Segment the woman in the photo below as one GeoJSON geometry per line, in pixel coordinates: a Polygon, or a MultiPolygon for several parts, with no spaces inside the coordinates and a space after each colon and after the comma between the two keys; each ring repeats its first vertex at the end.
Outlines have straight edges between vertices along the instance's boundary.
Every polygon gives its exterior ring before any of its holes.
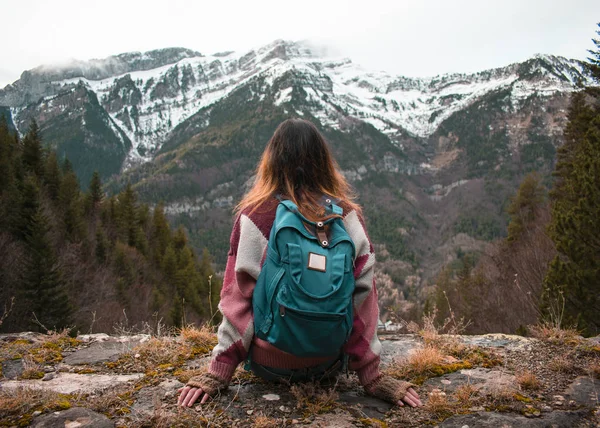
{"type": "MultiPolygon", "coordinates": [[[[354,265],[355,291],[353,295],[354,317],[351,334],[343,350],[349,359],[348,368],[357,372],[360,382],[369,394],[402,406],[406,403],[413,407],[423,405],[412,385],[381,374],[379,370],[381,345],[377,337],[377,327],[379,315],[373,269],[375,260],[374,251],[366,231],[360,207],[354,202],[350,187],[340,172],[323,137],[312,123],[299,119],[289,119],[279,125],[267,146],[259,164],[255,183],[237,207],[237,215],[230,241],[230,248],[219,307],[224,318],[218,330],[218,344],[214,349],[207,373],[193,378],[180,391],[177,405],[190,406],[198,400],[203,403],[228,386],[237,366],[250,355],[254,373],[269,380],[280,370],[295,368],[309,370],[313,368],[323,369],[314,358],[296,356],[280,350],[254,335],[252,304],[253,291],[263,264],[269,236],[279,201],[276,196],[281,195],[295,203],[301,213],[310,220],[322,219],[326,213],[320,201],[324,194],[336,199],[344,212],[343,217],[344,226],[355,244],[356,254],[354,265]]],[[[332,372],[326,366],[324,375],[332,372]]]]}

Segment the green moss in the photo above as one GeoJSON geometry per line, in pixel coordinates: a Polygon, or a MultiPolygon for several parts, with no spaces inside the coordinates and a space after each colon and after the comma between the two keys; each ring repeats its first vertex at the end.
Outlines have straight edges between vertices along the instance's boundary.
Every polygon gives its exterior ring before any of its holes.
{"type": "Polygon", "coordinates": [[[515,393],[513,396],[514,399],[525,403],[529,403],[533,401],[534,400],[530,398],[518,393],[515,393]]]}
{"type": "MultiPolygon", "coordinates": [[[[436,377],[455,372],[460,370],[473,368],[473,365],[468,361],[459,361],[459,362],[447,364],[441,364],[435,365],[428,369],[422,372],[409,372],[406,377],[410,378],[410,381],[418,385],[420,385],[428,379],[434,377],[436,377]]],[[[398,377],[403,377],[401,376],[395,376],[398,377]]]]}
{"type": "Polygon", "coordinates": [[[21,376],[21,379],[30,380],[36,379],[40,379],[44,377],[45,373],[41,371],[31,370],[25,370],[21,376]]]}
{"type": "Polygon", "coordinates": [[[387,428],[388,424],[384,421],[378,420],[380,419],[370,418],[359,418],[358,422],[362,424],[367,427],[387,428]]]}

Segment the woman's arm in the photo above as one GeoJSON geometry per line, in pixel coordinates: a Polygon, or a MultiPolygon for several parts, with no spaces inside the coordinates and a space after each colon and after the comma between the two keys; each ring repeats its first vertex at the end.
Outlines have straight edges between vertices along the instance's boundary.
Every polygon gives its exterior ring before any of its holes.
{"type": "Polygon", "coordinates": [[[354,270],[355,284],[354,300],[353,304],[354,312],[353,329],[349,340],[345,347],[345,351],[349,356],[349,368],[356,371],[360,382],[368,393],[388,401],[402,405],[406,403],[414,407],[422,405],[418,395],[412,388],[412,384],[380,374],[379,368],[380,362],[381,344],[377,335],[377,328],[379,320],[379,313],[377,291],[374,278],[375,253],[367,233],[363,217],[355,211],[351,211],[344,219],[345,227],[355,244],[356,254],[354,270]]]}
{"type": "Polygon", "coordinates": [[[355,211],[351,211],[344,219],[345,226],[355,245],[356,251],[354,266],[355,287],[353,307],[354,311],[354,316],[352,332],[350,338],[345,347],[345,352],[349,357],[349,368],[357,372],[361,385],[367,385],[379,376],[379,369],[381,345],[377,335],[377,329],[379,314],[377,291],[374,281],[374,273],[375,253],[366,231],[363,218],[355,211]]]}
{"type": "Polygon", "coordinates": [[[223,318],[218,330],[218,343],[212,352],[212,359],[207,373],[190,379],[187,386],[182,391],[178,403],[191,406],[196,399],[201,398],[205,401],[204,395],[212,396],[218,391],[227,387],[237,366],[246,359],[254,333],[254,328],[252,308],[252,295],[262,264],[267,244],[267,239],[263,233],[247,215],[241,214],[235,222],[230,241],[230,247],[219,306],[223,318]]]}

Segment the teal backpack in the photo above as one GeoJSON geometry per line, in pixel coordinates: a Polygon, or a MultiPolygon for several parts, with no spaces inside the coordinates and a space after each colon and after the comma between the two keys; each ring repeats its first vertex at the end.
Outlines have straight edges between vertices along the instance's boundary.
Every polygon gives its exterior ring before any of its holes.
{"type": "MultiPolygon", "coordinates": [[[[343,344],[349,339],[353,323],[353,295],[355,284],[353,269],[355,254],[354,243],[348,234],[340,217],[331,218],[321,222],[313,222],[305,218],[292,201],[280,199],[268,244],[266,259],[259,275],[253,295],[253,310],[256,336],[284,351],[300,357],[340,357],[343,344]]],[[[328,214],[342,215],[343,210],[329,199],[324,200],[328,214]]]]}

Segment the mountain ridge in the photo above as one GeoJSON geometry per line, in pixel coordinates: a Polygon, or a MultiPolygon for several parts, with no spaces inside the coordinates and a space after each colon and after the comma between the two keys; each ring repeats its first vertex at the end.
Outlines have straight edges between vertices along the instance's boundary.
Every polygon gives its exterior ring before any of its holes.
{"type": "Polygon", "coordinates": [[[464,254],[484,251],[489,241],[504,236],[507,219],[505,208],[523,176],[534,169],[540,172],[548,186],[556,150],[562,143],[570,93],[589,80],[582,62],[549,55],[538,55],[526,61],[472,74],[457,73],[419,79],[366,71],[348,59],[323,57],[305,45],[280,41],[246,52],[186,57],[155,69],[128,72],[100,80],[76,78],[41,83],[9,94],[0,90],[0,106],[10,99],[36,98],[31,102],[9,107],[16,126],[23,131],[33,117],[38,122],[43,138],[62,155],[79,159],[73,166],[85,184],[95,165],[111,165],[102,173],[110,193],[116,193],[130,183],[151,206],[163,200],[168,214],[187,229],[195,248],[208,247],[221,267],[224,262],[231,225],[231,210],[253,179],[255,166],[275,127],[288,117],[302,117],[315,123],[328,140],[342,171],[360,195],[377,253],[382,308],[406,300],[423,301],[427,286],[442,265],[457,262],[464,254]],[[112,128],[111,142],[120,150],[91,151],[112,128]],[[60,135],[77,135],[67,145],[60,135]]]}
{"type": "MultiPolygon", "coordinates": [[[[97,94],[103,104],[108,103],[119,97],[118,91],[130,90],[137,98],[134,112],[111,108],[110,115],[132,142],[132,149],[128,157],[128,164],[150,161],[151,154],[158,151],[170,132],[200,109],[209,107],[257,75],[265,75],[268,85],[288,71],[296,71],[321,84],[318,90],[308,92],[307,97],[320,104],[321,110],[317,116],[328,125],[336,126],[335,110],[340,109],[371,124],[383,132],[392,135],[398,133],[425,138],[433,134],[443,121],[457,111],[463,109],[488,92],[509,86],[513,87],[515,102],[532,92],[540,93],[570,90],[578,79],[586,80],[580,62],[550,55],[538,55],[524,62],[470,74],[460,73],[444,74],[429,78],[411,78],[390,75],[384,72],[369,72],[346,58],[323,58],[313,54],[309,47],[296,43],[278,40],[259,49],[245,52],[208,56],[182,48],[157,50],[144,53],[127,53],[88,62],[89,68],[94,69],[95,64],[111,63],[116,59],[127,64],[127,57],[134,61],[125,70],[113,68],[112,75],[100,75],[98,66],[93,76],[86,78],[81,67],[67,70],[63,75],[41,73],[48,67],[42,66],[29,71],[10,87],[0,90],[0,104],[13,108],[13,116],[18,116],[19,110],[37,96],[42,96],[47,100],[81,81],[97,94]],[[169,57],[154,68],[132,66],[145,56],[153,59],[161,53],[169,57]],[[146,125],[137,123],[134,116],[141,116],[146,125]],[[549,74],[546,79],[538,80],[540,72],[549,74]],[[323,95],[330,95],[331,100],[322,103],[323,95]],[[31,92],[18,89],[28,85],[32,88],[31,92]],[[171,103],[162,103],[166,98],[171,99],[171,103]],[[39,82],[34,78],[40,73],[39,82]],[[161,108],[158,103],[167,104],[161,108]]],[[[285,104],[291,96],[288,88],[283,88],[275,104],[285,104]]]]}

